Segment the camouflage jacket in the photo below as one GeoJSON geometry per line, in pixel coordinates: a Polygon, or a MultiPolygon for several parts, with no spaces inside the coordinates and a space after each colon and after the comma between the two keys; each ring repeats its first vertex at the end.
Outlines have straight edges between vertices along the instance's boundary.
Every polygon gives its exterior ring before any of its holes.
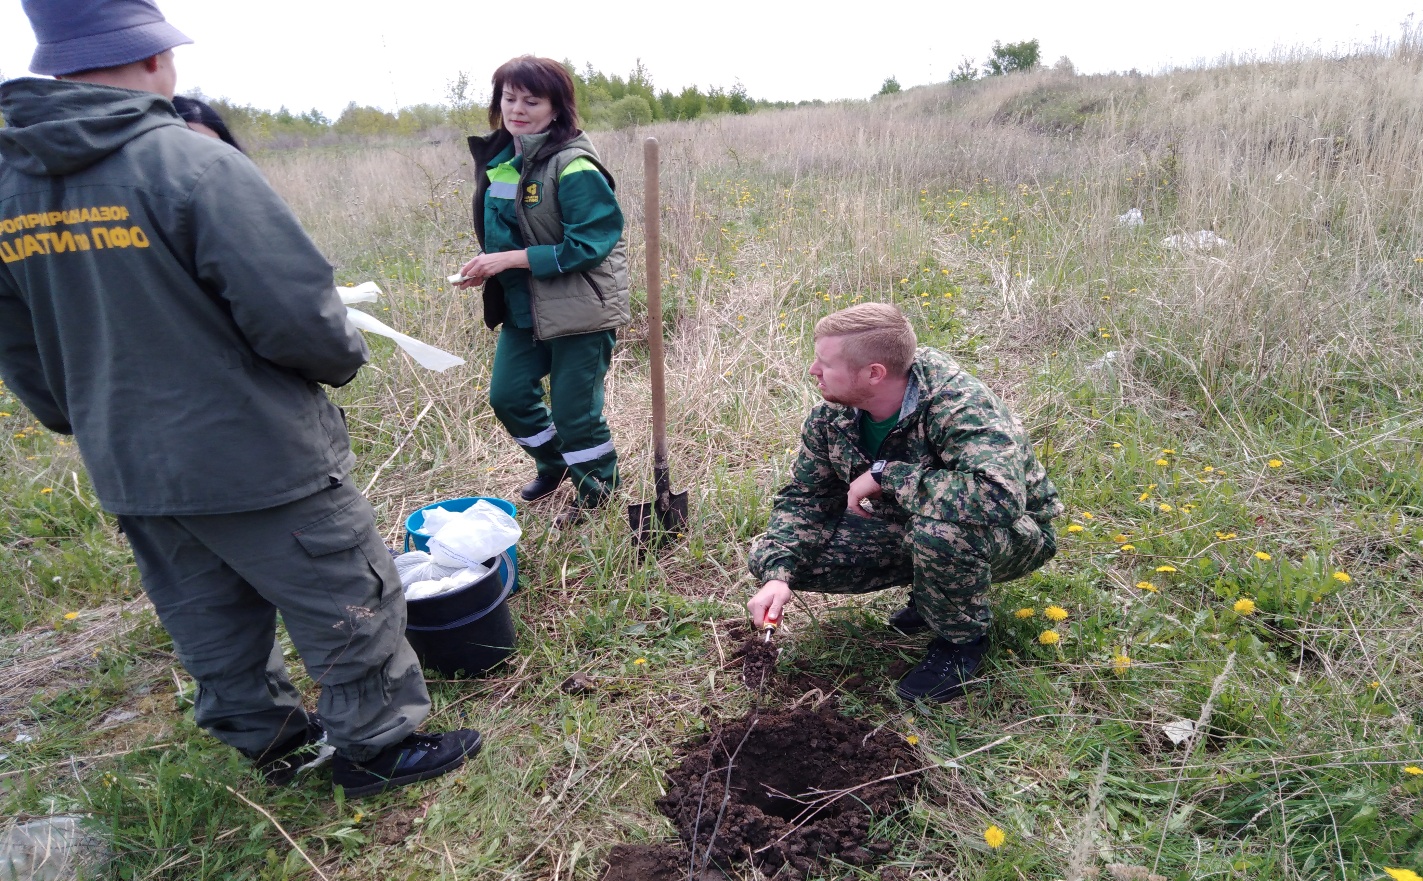
{"type": "MultiPolygon", "coordinates": [[[[905,523],[917,516],[981,526],[1007,526],[1025,513],[1044,523],[1063,512],[1055,487],[1035,455],[1024,428],[1002,400],[947,355],[923,346],[917,352],[897,423],[883,442],[878,455],[886,461],[876,516],[905,523]]],[[[791,482],[777,494],[767,531],[754,544],[748,565],[759,582],[776,579],[792,582],[791,573],[800,564],[814,559],[847,507],[848,484],[873,464],[860,448],[859,409],[824,402],[814,407],[805,422],[791,482]]]]}

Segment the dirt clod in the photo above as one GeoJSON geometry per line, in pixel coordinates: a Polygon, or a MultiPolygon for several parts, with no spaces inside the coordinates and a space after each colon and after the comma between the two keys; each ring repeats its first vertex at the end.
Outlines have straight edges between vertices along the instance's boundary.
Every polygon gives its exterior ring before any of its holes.
{"type": "Polygon", "coordinates": [[[827,705],[817,712],[804,708],[778,713],[763,713],[716,726],[711,733],[698,739],[683,764],[668,774],[668,794],[657,801],[659,809],[673,821],[684,844],[691,849],[697,866],[750,859],[766,870],[780,870],[790,877],[800,876],[825,857],[834,856],[855,865],[867,865],[889,851],[888,843],[867,840],[872,816],[894,812],[915,784],[913,776],[885,782],[880,778],[918,768],[912,750],[897,733],[838,715],[827,705]]]}
{"type": "Polygon", "coordinates": [[[577,672],[564,680],[560,687],[566,693],[575,695],[588,693],[596,689],[596,682],[592,677],[582,672],[577,672]]]}
{"type": "Polygon", "coordinates": [[[774,642],[766,642],[761,635],[752,634],[743,644],[739,652],[742,658],[742,670],[743,680],[750,689],[758,692],[766,690],[768,683],[774,682],[776,660],[780,650],[774,642]]]}

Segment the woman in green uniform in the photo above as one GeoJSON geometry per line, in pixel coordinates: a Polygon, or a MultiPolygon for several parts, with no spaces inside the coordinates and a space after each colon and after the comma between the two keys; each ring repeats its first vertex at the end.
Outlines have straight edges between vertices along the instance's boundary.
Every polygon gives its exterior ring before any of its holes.
{"type": "Polygon", "coordinates": [[[603,412],[604,384],[617,329],[629,322],[629,293],[622,213],[614,195],[614,181],[579,127],[572,80],[560,63],[526,55],[506,62],[494,73],[489,135],[468,139],[477,170],[472,218],[483,253],[462,266],[460,288],[483,284],[483,317],[488,328],[500,328],[491,378],[490,401],[497,418],[534,461],[536,474],[518,493],[525,502],[552,495],[566,476],[575,485],[576,501],[555,519],[558,526],[574,525],[607,501],[618,482],[616,453],[603,412]],[[549,377],[548,403],[544,401],[542,378],[549,377]]]}

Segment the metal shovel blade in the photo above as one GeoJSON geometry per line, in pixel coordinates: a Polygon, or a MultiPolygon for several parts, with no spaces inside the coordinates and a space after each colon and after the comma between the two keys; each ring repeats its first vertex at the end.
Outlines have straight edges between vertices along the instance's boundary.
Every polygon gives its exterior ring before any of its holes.
{"type": "Polygon", "coordinates": [[[643,547],[661,547],[668,539],[678,537],[684,534],[688,520],[688,492],[672,493],[666,484],[666,475],[658,475],[659,491],[655,502],[635,504],[628,507],[628,520],[637,544],[643,547]]]}

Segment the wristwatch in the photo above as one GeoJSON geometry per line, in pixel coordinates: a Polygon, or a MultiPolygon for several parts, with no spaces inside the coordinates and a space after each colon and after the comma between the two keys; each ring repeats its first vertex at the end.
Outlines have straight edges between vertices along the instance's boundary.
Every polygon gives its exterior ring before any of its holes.
{"type": "Polygon", "coordinates": [[[883,472],[887,464],[886,460],[877,460],[872,465],[869,472],[877,485],[882,485],[883,472]]]}

